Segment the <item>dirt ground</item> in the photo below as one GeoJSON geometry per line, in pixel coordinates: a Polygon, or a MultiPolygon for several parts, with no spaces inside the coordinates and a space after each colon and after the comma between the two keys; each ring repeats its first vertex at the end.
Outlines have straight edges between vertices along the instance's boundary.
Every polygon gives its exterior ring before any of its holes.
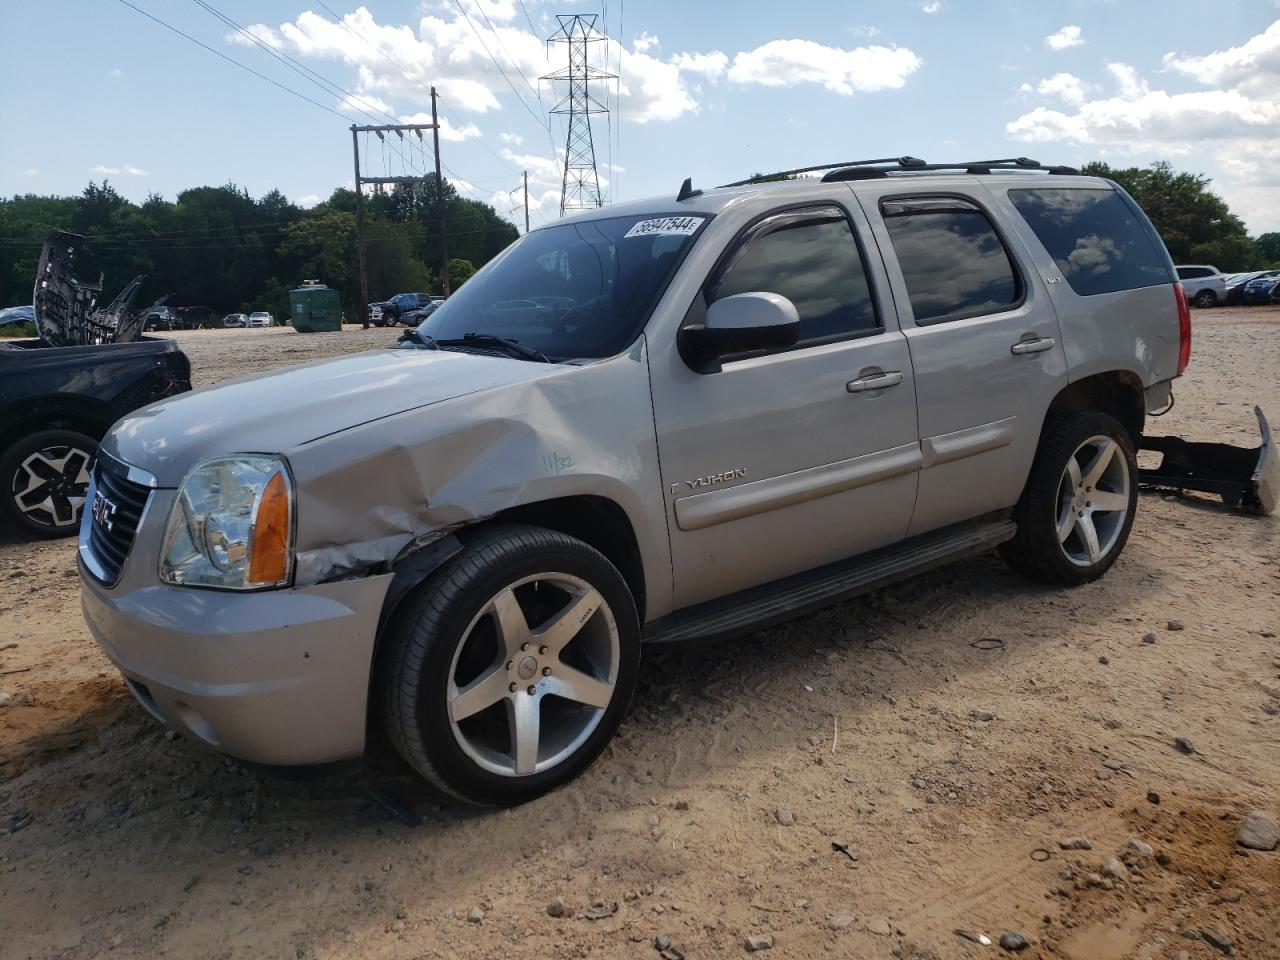
{"type": "MultiPolygon", "coordinates": [[[[1218,934],[1240,958],[1280,958],[1280,854],[1245,851],[1233,842],[1237,821],[1253,808],[1280,815],[1280,518],[1234,514],[1207,498],[1172,499],[1146,492],[1126,553],[1103,581],[1074,591],[1047,590],[1018,579],[993,557],[982,557],[733,643],[649,651],[636,703],[616,742],[577,783],[514,811],[478,814],[442,805],[380,744],[365,766],[297,782],[246,769],[167,735],[129,696],[81,622],[72,543],[32,544],[0,532],[0,723],[0,956],[242,958],[720,957],[744,955],[748,937],[772,939],[770,957],[963,958],[1004,955],[972,938],[1020,931],[1031,943],[1021,956],[1092,960],[1219,957],[1218,934]],[[423,819],[411,828],[374,800],[386,796],[423,819]],[[1085,837],[1091,849],[1063,850],[1059,841],[1085,837]],[[1150,845],[1156,856],[1124,851],[1132,839],[1150,845]]],[[[1260,402],[1280,426],[1280,308],[1196,311],[1194,359],[1172,410],[1151,431],[1256,444],[1252,405],[1260,402]]],[[[285,330],[180,333],[199,386],[231,375],[373,346],[395,337],[387,330],[304,336],[285,330]]]]}

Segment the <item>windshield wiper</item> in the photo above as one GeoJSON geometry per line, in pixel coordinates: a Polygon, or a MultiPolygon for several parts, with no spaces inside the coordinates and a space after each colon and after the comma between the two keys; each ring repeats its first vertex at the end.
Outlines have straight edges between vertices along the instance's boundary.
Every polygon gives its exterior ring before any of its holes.
{"type": "Polygon", "coordinates": [[[439,348],[437,341],[429,335],[421,333],[417,328],[412,328],[402,333],[397,340],[397,346],[403,345],[438,350],[439,348]]]}
{"type": "Polygon", "coordinates": [[[545,354],[516,340],[487,333],[471,332],[458,339],[434,341],[441,346],[482,346],[495,348],[506,351],[510,355],[523,359],[546,363],[552,362],[545,354]]]}

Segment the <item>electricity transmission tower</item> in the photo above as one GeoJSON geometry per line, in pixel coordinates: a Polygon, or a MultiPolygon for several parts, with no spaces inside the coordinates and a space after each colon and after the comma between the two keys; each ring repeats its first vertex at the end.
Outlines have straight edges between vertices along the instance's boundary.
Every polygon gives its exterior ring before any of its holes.
{"type": "Polygon", "coordinates": [[[548,43],[564,43],[568,49],[569,67],[539,78],[551,81],[563,80],[568,82],[568,94],[549,112],[568,116],[568,126],[560,214],[603,205],[591,129],[591,114],[608,114],[608,108],[590,95],[589,81],[616,79],[615,75],[590,66],[590,44],[604,42],[607,38],[595,30],[596,15],[557,15],[559,29],[548,39],[548,43]]]}

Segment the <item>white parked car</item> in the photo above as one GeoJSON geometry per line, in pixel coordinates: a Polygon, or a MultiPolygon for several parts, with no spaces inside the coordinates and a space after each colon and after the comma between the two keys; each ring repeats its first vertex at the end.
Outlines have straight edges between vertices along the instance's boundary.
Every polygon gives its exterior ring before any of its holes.
{"type": "Polygon", "coordinates": [[[264,311],[258,311],[250,314],[248,318],[248,327],[269,327],[274,325],[274,320],[271,313],[264,311]]]}
{"type": "Polygon", "coordinates": [[[1226,302],[1226,279],[1216,267],[1209,265],[1180,265],[1175,268],[1185,294],[1190,304],[1196,307],[1207,308],[1226,302]]]}

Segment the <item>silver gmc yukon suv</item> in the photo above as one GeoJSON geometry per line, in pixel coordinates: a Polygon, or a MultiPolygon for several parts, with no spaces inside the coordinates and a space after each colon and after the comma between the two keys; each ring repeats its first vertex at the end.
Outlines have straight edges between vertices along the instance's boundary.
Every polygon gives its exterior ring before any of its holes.
{"type": "Polygon", "coordinates": [[[249,762],[295,766],[357,757],[378,724],[410,765],[449,794],[478,804],[518,804],[573,778],[597,756],[620,724],[637,681],[641,643],[746,633],[914,573],[995,548],[1020,572],[1066,587],[1097,579],[1117,560],[1137,505],[1135,450],[1148,411],[1165,407],[1190,355],[1189,313],[1168,254],[1146,216],[1116,184],[1023,160],[947,166],[908,159],[824,168],[826,174],[743,184],[602,208],[528,232],[393,346],[245,378],[154,404],[123,418],[103,441],[79,542],[84,614],[94,635],[146,709],[190,738],[249,762]]]}

